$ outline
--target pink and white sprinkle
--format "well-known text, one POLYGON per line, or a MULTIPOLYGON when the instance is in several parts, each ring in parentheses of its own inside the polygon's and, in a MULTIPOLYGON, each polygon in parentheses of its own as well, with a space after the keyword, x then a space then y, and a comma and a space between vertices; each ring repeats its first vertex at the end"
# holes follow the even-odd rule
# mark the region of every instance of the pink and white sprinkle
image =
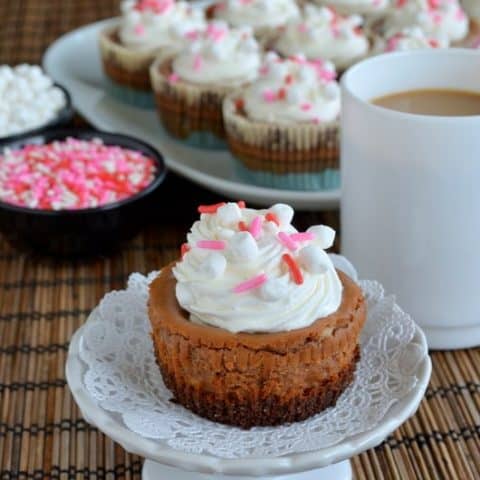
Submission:
POLYGON ((281 243, 287 248, 292 251, 294 251, 298 249, 298 245, 287 233, 283 232, 279 232, 278 234, 278 238, 281 243))
POLYGON ((28 208, 47 210, 71 210, 91 208, 119 201, 134 195, 145 189, 154 180, 155 164, 154 160, 139 152, 117 146, 106 146, 100 139, 86 140, 69 138, 64 141, 57 141, 43 145, 28 145, 18 150, 6 150, 0 157, 0 201, 28 208))
POLYGON ((214 250, 223 250, 227 247, 226 246, 225 242, 221 240, 200 240, 195 244, 198 248, 214 250))
POLYGON ((266 273, 262 273, 246 281, 239 284, 233 288, 233 293, 241 293, 255 289, 259 287, 265 283, 268 279, 266 273))

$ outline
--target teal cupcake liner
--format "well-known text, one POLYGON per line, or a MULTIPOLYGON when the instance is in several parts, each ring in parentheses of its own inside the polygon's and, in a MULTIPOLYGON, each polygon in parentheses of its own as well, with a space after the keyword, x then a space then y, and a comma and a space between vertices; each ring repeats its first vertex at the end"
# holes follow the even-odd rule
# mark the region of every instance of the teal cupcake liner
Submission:
POLYGON ((340 186, 340 171, 337 169, 326 169, 318 173, 307 172, 303 173, 298 173, 278 174, 272 172, 248 169, 240 160, 235 159, 235 169, 236 173, 240 179, 250 184, 270 188, 303 191, 317 191, 338 189, 340 186))
POLYGON ((198 132, 193 132, 185 139, 181 139, 171 136, 176 140, 182 143, 191 147, 204 149, 217 150, 227 150, 228 146, 225 140, 215 135, 214 133, 205 131, 196 131, 198 132))
POLYGON ((155 104, 153 92, 149 92, 133 89, 133 88, 118 84, 107 78, 107 83, 106 87, 107 93, 117 100, 123 103, 136 107, 144 109, 155 109, 155 104))

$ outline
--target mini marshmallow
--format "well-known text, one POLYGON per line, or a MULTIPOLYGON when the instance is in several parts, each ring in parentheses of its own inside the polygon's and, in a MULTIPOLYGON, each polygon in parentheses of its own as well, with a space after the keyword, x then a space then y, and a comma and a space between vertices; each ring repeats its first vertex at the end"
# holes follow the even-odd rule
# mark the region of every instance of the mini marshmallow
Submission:
POLYGON ((291 223, 294 215, 294 211, 292 207, 288 205, 279 203, 272 206, 269 210, 276 215, 281 225, 285 226, 291 223))
POLYGON ((66 104, 66 99, 63 91, 53 86, 53 82, 50 77, 46 76, 38 66, 23 64, 13 68, 6 65, 0 66, 0 97, 1 113, 3 120, 0 125, 0 137, 17 134, 38 128, 52 120, 66 104))
POLYGON ((279 279, 272 278, 262 285, 259 290, 260 295, 264 300, 272 302, 283 298, 287 295, 288 289, 287 285, 279 279))
POLYGON ((335 230, 328 226, 324 225, 315 225, 317 226, 312 226, 307 229, 307 232, 313 233, 321 249, 326 249, 330 248, 333 244, 335 239, 335 230))
POLYGON ((216 252, 211 252, 202 261, 199 266, 199 272, 204 275, 208 279, 215 279, 221 277, 224 273, 227 266, 227 262, 223 254, 216 252))
POLYGON ((259 251, 257 243, 253 237, 249 232, 238 232, 229 240, 228 249, 228 253, 232 260, 236 262, 247 262, 253 260, 258 257, 259 251))
POLYGON ((217 234, 218 238, 223 240, 227 240, 231 238, 236 232, 233 230, 229 228, 219 228, 217 234))
POLYGON ((327 272, 330 265, 330 260, 328 256, 322 248, 316 245, 308 245, 300 250, 298 255, 300 263, 304 269, 311 273, 316 274, 323 274, 327 272))
POLYGON ((190 289, 185 283, 177 282, 176 285, 176 296, 180 304, 183 306, 189 305, 193 303, 194 299, 194 297, 190 289))
POLYGON ((242 215, 241 210, 236 203, 231 202, 224 205, 219 208, 216 213, 219 223, 223 225, 231 225, 238 222, 241 218, 242 215))

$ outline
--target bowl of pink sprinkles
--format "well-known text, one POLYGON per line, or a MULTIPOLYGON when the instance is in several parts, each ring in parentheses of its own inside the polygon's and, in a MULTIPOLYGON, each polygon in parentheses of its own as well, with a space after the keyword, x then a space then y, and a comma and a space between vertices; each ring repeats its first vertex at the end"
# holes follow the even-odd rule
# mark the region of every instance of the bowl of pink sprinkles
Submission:
POLYGON ((148 220, 158 188, 163 181, 166 171, 162 155, 150 145, 129 136, 89 130, 58 130, 39 135, 22 137, 1 147, 0 154, 0 228, 15 246, 26 247, 40 253, 59 255, 87 254, 105 251, 137 233, 148 220))

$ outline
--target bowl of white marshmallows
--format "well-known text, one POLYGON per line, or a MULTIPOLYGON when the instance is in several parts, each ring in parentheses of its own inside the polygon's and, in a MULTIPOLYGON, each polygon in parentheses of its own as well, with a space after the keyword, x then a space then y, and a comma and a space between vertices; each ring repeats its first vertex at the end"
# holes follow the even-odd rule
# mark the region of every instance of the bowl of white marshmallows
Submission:
POLYGON ((40 133, 50 128, 64 126, 72 120, 74 113, 70 95, 65 88, 57 84, 37 65, 22 64, 13 67, 6 65, 0 65, 0 143, 9 142, 25 134, 31 134, 40 133))

